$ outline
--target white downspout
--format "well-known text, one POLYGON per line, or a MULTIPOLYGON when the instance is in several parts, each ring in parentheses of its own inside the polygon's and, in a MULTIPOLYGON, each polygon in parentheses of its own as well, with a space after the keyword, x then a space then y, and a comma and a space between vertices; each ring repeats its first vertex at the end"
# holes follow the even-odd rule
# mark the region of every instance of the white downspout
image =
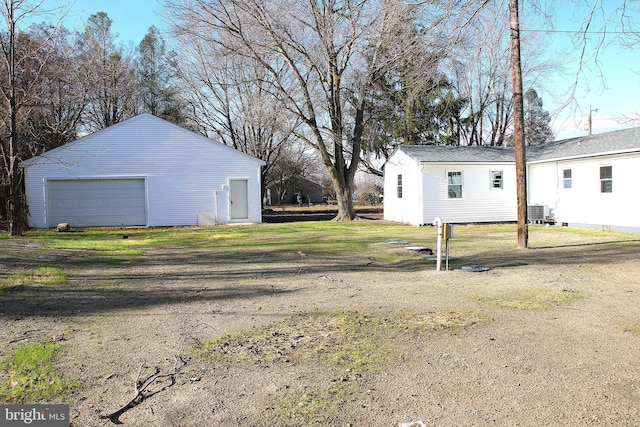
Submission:
POLYGON ((214 190, 214 220, 216 225, 220 224, 219 223, 218 212, 218 190, 214 190))

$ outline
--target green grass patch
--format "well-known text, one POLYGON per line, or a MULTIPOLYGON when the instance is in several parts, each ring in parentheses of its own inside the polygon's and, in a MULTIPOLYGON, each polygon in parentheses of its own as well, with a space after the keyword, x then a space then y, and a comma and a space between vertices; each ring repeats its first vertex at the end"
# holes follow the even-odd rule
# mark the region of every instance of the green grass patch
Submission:
POLYGON ((232 335, 224 336, 205 343, 196 350, 201 356, 215 360, 237 363, 269 363, 295 360, 300 361, 316 361, 344 367, 354 366, 360 368, 377 364, 385 360, 389 350, 376 345, 374 340, 367 332, 371 331, 366 322, 366 317, 358 313, 309 313, 294 316, 284 321, 273 323, 251 330, 232 335))
POLYGON ((640 335, 640 323, 636 323, 634 324, 626 325, 624 329, 626 330, 624 331, 632 332, 637 335, 640 335))
POLYGON ((523 310, 532 311, 549 309, 561 304, 571 302, 581 298, 579 294, 570 290, 553 290, 541 289, 526 289, 500 296, 476 296, 475 298, 478 302, 495 306, 517 310, 523 310))
POLYGON ((47 402, 66 402, 70 397, 73 390, 80 387, 79 379, 64 379, 58 374, 55 364, 62 350, 61 344, 47 342, 23 345, 12 352, 4 362, 0 364, 3 374, 0 378, 0 401, 7 403, 17 404, 47 402))
MULTIPOLYGON (((403 250, 401 245, 389 245, 384 242, 404 240, 410 245, 425 246, 436 249, 436 227, 417 227, 378 221, 330 222, 306 222, 236 226, 115 229, 84 229, 69 233, 59 233, 53 230, 30 230, 25 237, 11 240, 11 244, 0 248, 0 254, 11 252, 12 256, 22 259, 43 259, 64 256, 74 262, 114 264, 133 262, 146 256, 155 249, 175 249, 186 255, 203 255, 211 258, 212 262, 241 259, 245 262, 267 263, 305 261, 298 254, 303 253, 310 257, 321 258, 329 263, 349 263, 397 268, 407 271, 417 270, 432 264, 423 259, 423 255, 403 250)), ((517 247, 517 230, 514 224, 492 225, 455 225, 454 236, 450 242, 451 254, 457 259, 456 264, 483 265, 494 267, 515 263, 541 252, 513 250, 517 247)), ((529 241, 532 248, 572 248, 607 250, 628 253, 640 251, 640 241, 635 234, 606 231, 583 230, 564 227, 544 227, 530 226, 529 241)), ((10 238, 0 234, 0 241, 10 238)))
POLYGON ((366 370, 390 361, 394 358, 393 339, 402 333, 419 334, 454 328, 460 328, 485 323, 492 320, 488 317, 472 311, 444 310, 435 312, 400 312, 388 314, 370 314, 355 312, 307 313, 294 316, 284 321, 270 324, 248 331, 221 337, 206 342, 195 351, 202 357, 220 361, 235 362, 267 363, 296 360, 301 361, 315 361, 353 370, 366 370))
POLYGON ((78 263, 84 263, 101 262, 109 264, 116 264, 134 259, 144 255, 144 249, 140 248, 141 243, 129 243, 128 239, 113 240, 111 239, 99 240, 97 239, 83 240, 72 239, 74 240, 61 240, 49 243, 40 249, 50 251, 58 251, 63 250, 80 252, 81 251, 91 255, 92 256, 74 257, 70 257, 73 262, 78 263))
POLYGON ((10 275, 7 277, 0 279, 0 295, 16 288, 35 284, 50 285, 64 284, 68 281, 68 276, 62 269, 51 267, 40 267, 38 269, 24 273, 19 273, 10 275))
POLYGON ((284 398, 280 400, 274 405, 267 408, 260 418, 259 423, 265 425, 292 426, 327 425, 330 424, 327 419, 331 414, 335 414, 340 410, 341 404, 348 396, 349 387, 340 386, 339 384, 333 384, 327 387, 306 387, 289 391, 284 398))
POLYGON ((346 256, 352 262, 368 262, 373 260, 378 263, 391 266, 401 266, 408 269, 423 266, 424 262, 421 256, 399 249, 394 251, 384 244, 385 240, 411 239, 412 244, 425 245, 427 239, 435 240, 435 233, 416 234, 416 228, 410 226, 361 221, 350 223, 328 222, 309 222, 274 224, 261 224, 229 227, 223 226, 199 228, 194 227, 134 229, 87 229, 69 233, 59 233, 53 230, 32 230, 22 239, 24 252, 30 251, 40 258, 50 254, 58 254, 62 251, 68 252, 68 258, 80 263, 116 263, 136 260, 145 256, 149 250, 158 249, 178 248, 182 254, 205 254, 214 259, 237 259, 240 255, 245 262, 288 262, 300 259, 299 251, 311 257, 320 257, 343 262, 346 256), (127 235, 127 239, 122 238, 123 234, 127 235))
POLYGON ((452 310, 442 310, 435 312, 407 312, 395 313, 390 316, 388 323, 390 327, 396 330, 401 330, 410 331, 414 333, 432 332, 451 329, 464 328, 483 324, 493 320, 488 316, 477 312, 465 310, 452 310))

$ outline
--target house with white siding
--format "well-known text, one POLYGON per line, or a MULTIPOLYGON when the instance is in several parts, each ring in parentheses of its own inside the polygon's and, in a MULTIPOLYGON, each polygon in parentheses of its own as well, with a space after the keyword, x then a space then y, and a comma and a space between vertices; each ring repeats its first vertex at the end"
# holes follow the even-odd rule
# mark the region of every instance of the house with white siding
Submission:
POLYGON ((415 225, 430 225, 436 216, 449 223, 492 222, 505 222, 517 220, 517 207, 514 150, 494 147, 460 146, 410 145, 398 147, 384 165, 384 219, 415 225))
POLYGON ((75 227, 100 226, 171 226, 244 222, 261 222, 261 168, 265 163, 261 160, 149 114, 144 113, 27 160, 23 162, 27 203, 29 210, 29 226, 39 228, 49 228, 63 222, 75 227))
MULTIPOLYGON (((637 184, 640 180, 640 127, 553 142, 527 147, 527 182, 529 220, 581 227, 640 232, 640 217, 637 206, 637 184)), ((517 202, 514 148, 439 146, 399 146, 384 165, 384 219, 416 225, 429 225, 436 216, 449 223, 509 222, 517 220, 517 202)))
POLYGON ((531 213, 531 205, 541 207, 545 212, 549 212, 555 223, 578 227, 640 232, 640 216, 638 183, 640 183, 640 128, 632 128, 600 134, 552 142, 533 147, 528 147, 527 158, 528 180, 528 197, 531 213))

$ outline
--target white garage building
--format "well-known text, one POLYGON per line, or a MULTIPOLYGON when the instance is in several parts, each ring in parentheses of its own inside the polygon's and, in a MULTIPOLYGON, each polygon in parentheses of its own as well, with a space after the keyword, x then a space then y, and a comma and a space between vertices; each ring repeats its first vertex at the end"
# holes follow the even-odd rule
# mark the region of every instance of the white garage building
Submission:
POLYGON ((261 168, 263 161, 159 118, 145 113, 102 130, 23 162, 30 227, 51 228, 62 222, 68 223, 73 227, 101 226, 170 226, 238 222, 261 222, 261 168))

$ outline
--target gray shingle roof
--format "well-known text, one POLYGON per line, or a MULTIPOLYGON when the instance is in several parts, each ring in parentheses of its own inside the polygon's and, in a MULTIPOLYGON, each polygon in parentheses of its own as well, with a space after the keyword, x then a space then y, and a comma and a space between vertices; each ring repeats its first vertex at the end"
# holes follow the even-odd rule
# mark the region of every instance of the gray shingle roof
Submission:
POLYGON ((527 161, 532 162, 571 158, 590 157, 600 155, 629 152, 640 152, 640 128, 632 128, 630 129, 618 130, 605 133, 568 139, 546 143, 536 146, 527 147, 527 161))
POLYGON ((454 163, 459 162, 515 162, 515 150, 511 147, 506 148, 498 147, 470 146, 447 146, 425 145, 402 145, 397 148, 420 162, 450 162, 454 163))
MULTIPOLYGON (((550 142, 536 146, 528 146, 526 153, 527 163, 539 162, 572 158, 590 157, 611 154, 634 152, 640 152, 640 128, 633 128, 592 135, 550 142)), ((414 145, 401 145, 397 149, 405 153, 419 162, 436 163, 460 163, 515 162, 515 151, 513 147, 455 146, 414 145)))

